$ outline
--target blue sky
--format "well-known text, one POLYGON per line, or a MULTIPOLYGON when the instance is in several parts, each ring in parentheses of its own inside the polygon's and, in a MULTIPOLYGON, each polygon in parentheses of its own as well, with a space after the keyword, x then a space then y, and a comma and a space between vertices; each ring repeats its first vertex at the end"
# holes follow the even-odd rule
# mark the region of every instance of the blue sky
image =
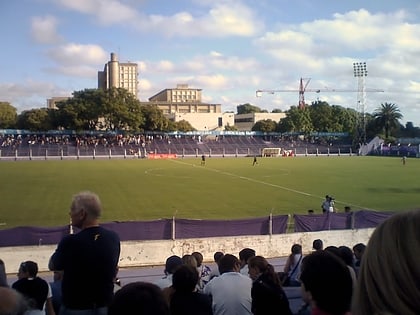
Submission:
POLYGON ((305 93, 306 103, 317 100, 357 109, 357 80, 353 75, 353 62, 367 62, 366 88, 383 89, 384 93, 367 93, 365 111, 371 113, 383 102, 398 104, 404 117, 402 123, 409 121, 420 127, 420 2, 416 0, 384 1, 292 0, 133 0, 17 0, 0 2, 1 47, 0 52, 0 100, 11 102, 19 111, 46 106, 46 99, 55 96, 70 96, 72 92, 97 87, 97 71, 101 71, 114 51, 121 62, 131 61, 139 64, 139 99, 144 101, 165 88, 174 88, 179 82, 203 90, 203 101, 222 104, 222 111, 236 111, 236 105, 249 103, 271 111, 274 107, 285 110, 298 103, 298 92, 279 92, 256 98, 255 91, 259 89, 288 89, 297 90, 300 78, 312 78, 307 89, 344 89, 352 92, 305 93))

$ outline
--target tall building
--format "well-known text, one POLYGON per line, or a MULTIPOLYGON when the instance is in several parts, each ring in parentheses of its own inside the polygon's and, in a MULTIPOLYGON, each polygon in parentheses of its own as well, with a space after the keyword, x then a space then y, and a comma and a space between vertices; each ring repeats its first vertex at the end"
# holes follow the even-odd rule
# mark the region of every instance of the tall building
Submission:
POLYGON ((116 53, 111 53, 111 60, 105 64, 103 71, 98 71, 98 88, 103 89, 108 89, 113 87, 120 88, 124 88, 134 95, 137 99, 138 93, 137 89, 138 87, 138 65, 135 63, 126 62, 128 63, 119 63, 116 53))
POLYGON ((162 110, 164 114, 183 113, 221 113, 221 104, 214 104, 202 103, 202 89, 189 88, 187 84, 177 84, 176 88, 167 89, 163 90, 148 99, 151 104, 155 104, 162 110))

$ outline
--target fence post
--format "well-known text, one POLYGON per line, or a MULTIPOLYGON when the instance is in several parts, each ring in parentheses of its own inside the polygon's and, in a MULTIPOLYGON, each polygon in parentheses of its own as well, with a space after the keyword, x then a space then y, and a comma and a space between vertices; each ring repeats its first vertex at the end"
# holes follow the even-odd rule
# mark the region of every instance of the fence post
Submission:
POLYGON ((32 150, 30 147, 29 152, 29 160, 32 160, 32 150))
POLYGON ((269 233, 270 237, 272 236, 273 232, 272 226, 273 222, 272 212, 270 212, 269 219, 269 233))
POLYGON ((109 159, 111 159, 111 149, 109 149, 109 159))
POLYGON ((45 160, 47 160, 48 155, 48 151, 46 148, 45 150, 45 160))
POLYGON ((175 240, 176 234, 175 227, 176 229, 175 218, 175 214, 172 218, 172 237, 171 235, 172 240, 175 240))
POLYGON ((93 159, 95 159, 96 154, 96 150, 94 147, 93 152, 93 159))

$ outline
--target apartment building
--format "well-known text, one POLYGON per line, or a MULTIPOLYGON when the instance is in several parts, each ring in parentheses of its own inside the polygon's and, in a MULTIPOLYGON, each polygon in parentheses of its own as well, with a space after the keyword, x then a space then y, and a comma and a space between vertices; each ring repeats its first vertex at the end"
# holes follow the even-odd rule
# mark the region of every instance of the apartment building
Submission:
POLYGON ((110 59, 105 65, 103 71, 98 71, 98 88, 103 89, 108 89, 114 87, 119 88, 123 88, 127 90, 131 93, 137 98, 138 96, 138 64, 129 62, 123 63, 119 62, 116 54, 111 52, 110 59))

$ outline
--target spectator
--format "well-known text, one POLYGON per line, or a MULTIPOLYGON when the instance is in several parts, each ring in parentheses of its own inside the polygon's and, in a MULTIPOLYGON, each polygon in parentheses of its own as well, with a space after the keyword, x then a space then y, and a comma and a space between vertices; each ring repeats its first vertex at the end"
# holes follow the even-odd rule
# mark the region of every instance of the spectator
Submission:
POLYGON ((26 261, 21 263, 18 271, 18 280, 12 284, 12 288, 16 290, 22 294, 27 301, 29 309, 32 310, 37 311, 37 314, 55 315, 54 309, 52 303, 52 296, 51 289, 48 283, 43 279, 37 276, 38 270, 38 266, 36 262, 30 261, 26 261))
POLYGON ((323 241, 321 239, 317 239, 313 241, 313 250, 316 251, 323 250, 323 241))
POLYGON ((249 275, 248 271, 248 267, 247 263, 248 259, 255 256, 256 254, 255 250, 254 250, 250 248, 243 248, 239 253, 239 258, 241 266, 240 269, 240 273, 247 276, 249 275))
POLYGON ((210 296, 197 292, 196 291, 196 287, 199 280, 199 275, 195 267, 183 265, 177 269, 173 275, 173 284, 172 286, 174 291, 170 299, 170 307, 171 315, 212 315, 212 302, 210 296))
POLYGON ((219 251, 218 251, 214 253, 213 257, 216 264, 217 265, 215 269, 214 267, 211 272, 210 279, 214 278, 215 277, 220 275, 218 266, 219 266, 220 259, 224 256, 224 253, 219 251))
POLYGON ((107 307, 113 296, 114 284, 120 252, 120 240, 117 234, 99 226, 99 218, 102 212, 102 207, 99 197, 91 192, 81 192, 74 196, 70 208, 70 213, 72 225, 80 229, 79 233, 66 236, 61 240, 55 252, 51 257, 49 266, 50 270, 63 270, 62 289, 62 306, 60 310, 60 315, 73 315, 84 314, 88 311, 95 310, 96 315, 106 315, 107 307))
POLYGON ((330 197, 331 196, 327 195, 326 194, 325 199, 321 205, 322 212, 325 213, 329 212, 330 204, 330 197))
POLYGON ((280 280, 272 265, 271 266, 263 256, 255 256, 248 259, 249 274, 253 282, 251 291, 252 303, 252 313, 255 315, 267 315, 273 314, 293 315, 289 307, 289 302, 285 293, 281 285, 280 280))
POLYGON ((197 268, 199 276, 199 287, 201 291, 210 280, 211 272, 211 268, 208 266, 203 264, 203 255, 199 252, 194 252, 193 251, 192 256, 196 258, 197 264, 197 268))
POLYGON ((357 274, 360 267, 362 259, 366 246, 366 245, 362 243, 359 243, 353 246, 353 252, 355 259, 355 260, 354 264, 357 274))
POLYGON ((0 259, 0 287, 7 287, 9 286, 7 281, 7 277, 5 268, 5 264, 3 260, 0 259))
POLYGON ((165 300, 161 289, 157 286, 151 283, 141 282, 134 282, 126 285, 116 292, 109 306, 108 315, 130 315, 134 314, 143 315, 170 315, 169 307, 165 300))
POLYGON ((212 298, 213 315, 232 314, 251 315, 251 305, 252 301, 251 294, 252 281, 249 276, 246 276, 240 273, 240 268, 241 264, 236 256, 229 254, 225 254, 221 259, 219 265, 220 276, 213 278, 204 288, 204 293, 210 295, 212 298))
POLYGON ((62 302, 62 289, 61 291, 63 272, 61 271, 54 271, 53 276, 53 282, 50 282, 50 286, 52 291, 52 302, 55 313, 58 315, 62 302))
POLYGON ((344 262, 348 268, 352 279, 353 284, 353 288, 355 288, 357 284, 357 280, 356 273, 354 267, 353 251, 348 247, 346 246, 338 246, 340 258, 344 261, 344 262))
POLYGON ((188 254, 186 254, 182 256, 182 261, 184 265, 189 265, 195 267, 193 268, 197 268, 197 262, 196 258, 192 255, 188 254))
POLYGON ((420 253, 420 236, 419 232, 420 220, 420 210, 397 213, 379 225, 372 234, 364 252, 360 269, 358 283, 355 294, 352 314, 357 315, 384 314, 399 314, 410 315, 419 314, 420 306, 420 287, 419 283, 420 275, 419 259, 420 253))
POLYGON ((179 266, 181 266, 183 263, 182 259, 178 256, 175 255, 168 257, 165 264, 165 271, 164 269, 165 276, 162 278, 156 281, 155 284, 162 289, 172 286, 172 280, 173 274, 179 266))
POLYGON ((287 259, 286 263, 284 267, 284 271, 287 281, 286 281, 282 283, 286 286, 293 286, 297 287, 301 285, 299 279, 301 264, 303 257, 302 250, 302 246, 299 244, 294 244, 291 248, 291 253, 287 259))
POLYGON ((300 278, 302 285, 303 298, 305 302, 309 303, 311 307, 311 314, 336 315, 341 315, 348 314, 350 308, 352 296, 352 282, 350 274, 347 267, 341 259, 335 255, 325 250, 314 252, 307 256, 303 259, 300 278))
POLYGON ((28 306, 26 301, 22 294, 15 290, 7 287, 0 287, 0 315, 22 315, 27 314, 28 306))

